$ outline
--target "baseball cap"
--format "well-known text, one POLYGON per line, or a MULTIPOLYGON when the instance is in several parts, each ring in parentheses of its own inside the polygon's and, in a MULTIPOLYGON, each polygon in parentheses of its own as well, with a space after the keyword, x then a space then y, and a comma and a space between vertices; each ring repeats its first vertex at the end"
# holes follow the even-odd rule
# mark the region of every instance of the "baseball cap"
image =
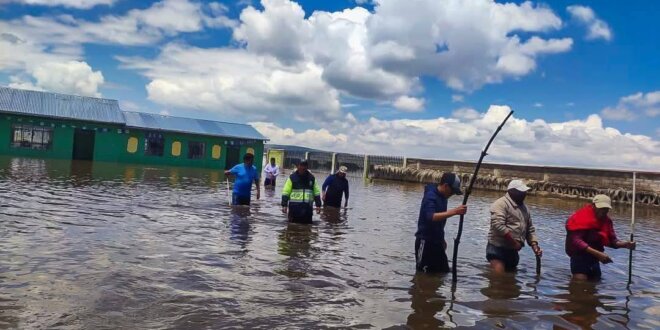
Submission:
POLYGON ((461 183, 460 179, 456 174, 449 172, 445 172, 447 173, 443 173, 442 178, 441 176, 440 184, 447 184, 451 187, 453 194, 457 195, 461 195, 463 194, 461 190, 460 191, 461 183))
POLYGON ((346 174, 348 169, 347 168, 346 166, 340 166, 338 170, 338 172, 346 174))
POLYGON ((515 189, 521 192, 525 192, 532 188, 528 187, 522 180, 516 179, 510 182, 506 190, 515 189))
POLYGON ((606 208, 610 209, 612 208, 611 203, 611 198, 606 195, 600 194, 593 197, 592 201, 596 208, 606 208))

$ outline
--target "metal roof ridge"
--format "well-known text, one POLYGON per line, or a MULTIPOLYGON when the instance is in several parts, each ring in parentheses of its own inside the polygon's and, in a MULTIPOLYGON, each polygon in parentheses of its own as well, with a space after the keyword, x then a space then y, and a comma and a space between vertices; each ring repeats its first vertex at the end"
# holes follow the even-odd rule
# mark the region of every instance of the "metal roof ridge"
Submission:
POLYGON ((0 85, 0 88, 3 88, 28 92, 33 92, 45 94, 49 94, 67 97, 72 97, 70 96, 82 98, 101 100, 106 101, 113 101, 118 103, 120 102, 116 99, 106 98, 100 97, 88 96, 73 94, 69 94, 58 92, 44 91, 28 89, 11 87, 6 85, 0 85))
POLYGON ((253 127, 252 125, 245 123, 240 123, 224 121, 215 120, 198 118, 186 117, 181 116, 165 115, 157 113, 144 112, 138 111, 129 111, 121 110, 122 113, 124 113, 145 114, 150 115, 157 115, 163 117, 167 117, 183 119, 194 120, 199 120, 203 121, 230 124, 248 126, 253 127))

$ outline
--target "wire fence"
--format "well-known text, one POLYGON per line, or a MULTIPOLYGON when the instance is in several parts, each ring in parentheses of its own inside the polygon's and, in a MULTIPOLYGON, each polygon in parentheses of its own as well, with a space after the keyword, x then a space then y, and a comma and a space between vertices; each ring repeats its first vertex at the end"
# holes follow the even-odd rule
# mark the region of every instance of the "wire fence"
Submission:
MULTIPOLYGON (((343 153, 338 153, 319 151, 308 151, 281 149, 276 149, 284 152, 283 163, 283 168, 287 170, 293 169, 298 161, 302 159, 307 159, 309 163, 309 169, 314 172, 319 173, 331 173, 338 170, 340 166, 346 166, 348 170, 348 175, 352 177, 362 177, 369 176, 375 166, 379 165, 388 166, 396 166, 400 167, 405 165, 406 161, 404 157, 396 156, 372 155, 343 153)), ((264 151, 266 156, 271 149, 275 150, 275 148, 266 147, 264 151)))

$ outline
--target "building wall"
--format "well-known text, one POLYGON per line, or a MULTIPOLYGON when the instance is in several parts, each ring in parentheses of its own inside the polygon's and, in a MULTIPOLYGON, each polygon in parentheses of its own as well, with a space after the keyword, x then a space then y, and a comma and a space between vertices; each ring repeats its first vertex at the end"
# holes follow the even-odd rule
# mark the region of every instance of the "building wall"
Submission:
MULTIPOLYGON (((162 156, 145 155, 145 137, 148 130, 134 129, 128 129, 120 125, 114 125, 100 124, 34 117, 10 115, 0 115, 0 154, 27 157, 68 159, 72 158, 75 128, 83 128, 96 130, 95 138, 94 159, 96 161, 173 166, 200 167, 224 170, 227 153, 227 146, 233 142, 240 147, 240 160, 251 147, 256 155, 261 155, 263 151, 263 141, 257 141, 239 145, 239 139, 204 136, 180 133, 162 132, 164 139, 164 150, 162 156), (51 127, 53 131, 52 136, 52 147, 48 150, 37 150, 10 147, 14 124, 27 124, 37 126, 51 127), (205 142, 205 153, 203 157, 198 159, 188 159, 188 142, 205 142), (131 138, 137 139, 137 149, 132 153, 128 151, 128 145, 131 138), (172 148, 174 142, 180 142, 180 152, 178 156, 174 155, 172 148), (220 146, 219 158, 212 158, 214 145, 220 146)), ((261 157, 255 157, 255 165, 261 172, 263 163, 261 157)))
POLYGON ((95 139, 95 155, 101 151, 99 147, 100 143, 106 140, 117 140, 122 134, 117 132, 121 130, 122 126, 118 125, 89 123, 76 121, 64 120, 45 118, 2 114, 0 117, 0 154, 29 157, 44 158, 71 159, 73 151, 74 133, 76 128, 83 128, 92 130, 96 130, 95 139), (52 128, 52 147, 47 150, 43 150, 11 147, 13 131, 12 127, 18 124, 47 127, 52 128))

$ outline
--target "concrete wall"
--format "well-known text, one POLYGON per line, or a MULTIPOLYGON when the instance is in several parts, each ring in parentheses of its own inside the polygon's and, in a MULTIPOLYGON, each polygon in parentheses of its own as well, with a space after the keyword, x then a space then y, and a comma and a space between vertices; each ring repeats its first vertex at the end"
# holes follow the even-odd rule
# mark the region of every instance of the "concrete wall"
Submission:
MULTIPOLYGON (((518 165, 482 163, 479 174, 481 176, 490 176, 502 178, 517 178, 538 181, 551 182, 584 187, 626 189, 632 189, 632 172, 620 170, 586 169, 579 168, 518 165)), ((419 162, 419 169, 430 169, 463 173, 470 173, 474 171, 475 163, 469 162, 457 162, 436 160, 410 159, 408 161, 408 168, 417 168, 419 162)), ((638 191, 660 192, 660 172, 637 172, 636 186, 638 191)))

